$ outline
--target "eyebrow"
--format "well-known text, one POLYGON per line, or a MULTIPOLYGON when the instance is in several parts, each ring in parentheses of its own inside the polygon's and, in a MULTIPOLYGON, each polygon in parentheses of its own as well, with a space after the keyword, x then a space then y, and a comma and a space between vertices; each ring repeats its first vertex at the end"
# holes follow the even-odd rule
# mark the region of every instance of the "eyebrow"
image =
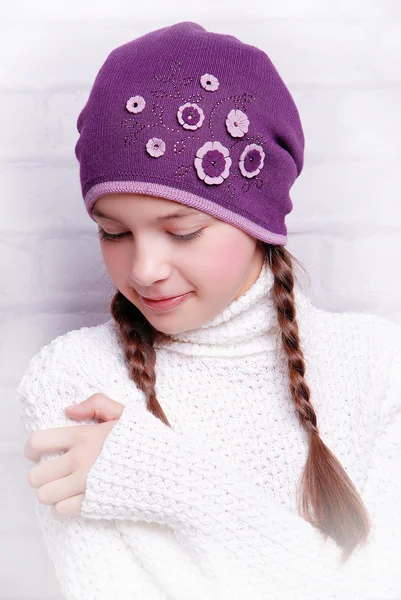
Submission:
MULTIPOLYGON (((187 208, 181 209, 167 215, 162 216, 155 219, 156 222, 164 222, 169 220, 188 217, 198 211, 194 208, 188 207, 187 208)), ((92 210, 92 214, 99 217, 106 218, 113 221, 118 222, 118 221, 100 211, 99 209, 95 208, 92 210)))

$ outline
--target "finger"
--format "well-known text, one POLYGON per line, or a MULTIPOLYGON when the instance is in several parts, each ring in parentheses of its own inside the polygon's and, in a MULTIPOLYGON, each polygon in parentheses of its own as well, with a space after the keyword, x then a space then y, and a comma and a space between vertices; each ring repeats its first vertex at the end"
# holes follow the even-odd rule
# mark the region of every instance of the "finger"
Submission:
POLYGON ((42 463, 30 470, 28 474, 28 482, 30 486, 37 489, 46 484, 52 481, 60 479, 69 475, 73 472, 73 468, 70 454, 68 451, 67 453, 48 461, 42 463))
POLYGON ((38 490, 37 495, 39 502, 46 505, 56 504, 56 503, 81 493, 85 492, 85 478, 77 473, 73 473, 67 477, 50 482, 44 485, 38 490))
POLYGON ((80 516, 81 512, 81 508, 84 498, 84 494, 81 494, 74 496, 56 503, 51 510, 53 517, 58 520, 67 517, 80 516))
POLYGON ((86 434, 83 429, 96 426, 98 424, 91 424, 89 425, 83 425, 60 427, 34 431, 29 437, 24 447, 24 456, 28 459, 34 462, 39 462, 41 455, 45 452, 49 452, 68 451, 77 440, 77 436, 86 434))
POLYGON ((119 418, 125 406, 115 401, 101 393, 95 393, 84 401, 68 407, 65 410, 67 414, 71 416, 71 418, 95 418, 104 421, 114 420, 119 418))

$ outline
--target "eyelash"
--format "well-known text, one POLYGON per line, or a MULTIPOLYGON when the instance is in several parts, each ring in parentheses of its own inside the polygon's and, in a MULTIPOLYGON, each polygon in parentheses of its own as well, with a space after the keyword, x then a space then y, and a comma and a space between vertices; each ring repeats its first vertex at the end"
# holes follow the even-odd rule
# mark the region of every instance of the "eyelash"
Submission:
MULTIPOLYGON (((98 232, 101 241, 118 241, 130 235, 130 232, 126 232, 118 234, 109 234, 100 228, 98 232)), ((193 233, 183 236, 178 235, 170 233, 171 236, 178 241, 190 241, 201 236, 203 232, 203 228, 193 233)))

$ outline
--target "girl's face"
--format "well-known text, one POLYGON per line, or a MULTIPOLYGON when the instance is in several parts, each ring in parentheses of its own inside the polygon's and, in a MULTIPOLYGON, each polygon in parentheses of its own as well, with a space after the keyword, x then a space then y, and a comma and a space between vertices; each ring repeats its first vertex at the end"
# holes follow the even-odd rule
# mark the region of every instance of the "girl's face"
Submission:
POLYGON ((99 226, 100 238, 103 232, 120 238, 100 240, 101 250, 109 276, 119 291, 136 306, 156 329, 167 334, 172 334, 196 328, 210 321, 230 303, 245 293, 258 278, 263 264, 263 247, 261 242, 239 229, 210 215, 177 202, 153 196, 130 193, 118 193, 102 195, 95 203, 93 215, 99 226), (186 301, 164 312, 156 312, 146 306, 142 297, 153 298, 178 296, 190 292, 186 301), (181 217, 165 218, 176 212, 188 213, 181 217), (96 211, 100 211, 105 216, 100 216, 96 211))

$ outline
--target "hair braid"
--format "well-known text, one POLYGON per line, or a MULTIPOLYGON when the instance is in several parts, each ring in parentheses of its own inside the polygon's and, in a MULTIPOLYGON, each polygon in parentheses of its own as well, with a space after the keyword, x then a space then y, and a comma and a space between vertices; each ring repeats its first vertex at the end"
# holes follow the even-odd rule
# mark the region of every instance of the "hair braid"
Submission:
POLYGON ((156 353, 153 344, 159 333, 149 322, 135 305, 131 302, 118 290, 111 302, 111 313, 117 325, 120 338, 128 364, 130 377, 144 393, 146 398, 146 408, 164 423, 171 427, 165 414, 156 397, 155 389, 156 377, 155 369, 156 353))
POLYGON ((302 496, 298 495, 298 509, 303 517, 322 532, 325 537, 331 536, 343 550, 342 563, 348 558, 357 544, 366 542, 371 525, 369 516, 358 492, 338 460, 320 438, 316 414, 310 399, 310 390, 305 380, 305 362, 301 347, 294 298, 294 277, 292 260, 296 260, 284 247, 265 244, 265 257, 274 275, 273 296, 277 309, 278 321, 281 333, 282 345, 288 359, 288 369, 291 395, 299 418, 309 437, 309 448, 307 460, 299 483, 302 496))

